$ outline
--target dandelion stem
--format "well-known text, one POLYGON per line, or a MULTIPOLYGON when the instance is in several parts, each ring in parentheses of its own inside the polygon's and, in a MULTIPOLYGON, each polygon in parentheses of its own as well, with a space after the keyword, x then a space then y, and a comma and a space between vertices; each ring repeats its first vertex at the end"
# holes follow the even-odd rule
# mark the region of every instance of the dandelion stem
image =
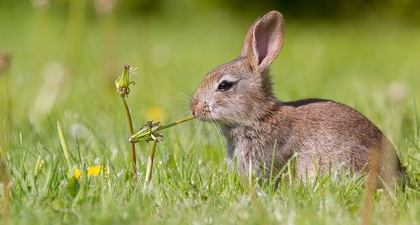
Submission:
POLYGON ((145 182, 145 186, 146 186, 150 183, 152 176, 152 170, 154 158, 156 148, 158 140, 154 140, 152 145, 150 153, 147 164, 146 177, 145 182))
MULTIPOLYGON (((128 125, 129 125, 130 136, 134 135, 134 131, 131 116, 127 103, 125 98, 125 94, 120 94, 126 112, 128 125)), ((138 176, 137 175, 136 168, 136 160, 135 145, 134 143, 130 143, 131 145, 132 164, 132 172, 134 177, 138 176)))
POLYGON ((176 125, 178 125, 185 122, 192 120, 196 117, 193 116, 192 116, 185 118, 174 122, 166 125, 164 125, 158 128, 157 130, 161 130, 166 129, 172 127, 176 125))

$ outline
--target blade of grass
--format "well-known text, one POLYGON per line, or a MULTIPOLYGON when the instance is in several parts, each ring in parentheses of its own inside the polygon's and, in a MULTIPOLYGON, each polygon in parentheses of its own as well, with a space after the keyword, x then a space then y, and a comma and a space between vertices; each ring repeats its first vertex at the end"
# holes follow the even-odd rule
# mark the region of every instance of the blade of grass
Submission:
POLYGON ((69 154, 69 153, 66 141, 63 133, 62 130, 60 123, 57 120, 57 127, 59 135, 60 143, 62 147, 63 152, 67 163, 68 168, 68 172, 70 172, 72 168, 70 159, 69 154))
POLYGON ((146 174, 145 182, 145 186, 146 188, 149 184, 152 178, 152 170, 154 158, 156 148, 158 140, 154 140, 151 149, 150 154, 148 158, 146 174))
MULTIPOLYGON (((413 121, 414 119, 413 123, 414 135, 414 141, 417 137, 418 139, 418 135, 419 129, 418 125, 417 108, 417 102, 415 97, 414 96, 413 103, 413 121)), ((417 142, 416 143, 417 145, 417 142)))

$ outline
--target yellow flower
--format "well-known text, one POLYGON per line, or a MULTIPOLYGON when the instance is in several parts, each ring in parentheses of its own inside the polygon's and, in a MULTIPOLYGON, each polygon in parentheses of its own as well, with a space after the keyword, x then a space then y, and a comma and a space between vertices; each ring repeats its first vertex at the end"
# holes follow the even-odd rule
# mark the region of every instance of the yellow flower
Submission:
POLYGON ((82 174, 82 171, 80 169, 76 168, 74 171, 74 176, 76 179, 80 179, 82 174))
MULTIPOLYGON (((101 171, 103 171, 106 178, 108 175, 108 171, 103 167, 105 166, 90 166, 92 167, 88 167, 87 172, 87 176, 88 178, 92 177, 96 177, 99 176, 101 171)), ((82 176, 82 170, 77 168, 74 171, 74 175, 76 179, 80 180, 82 176)))
POLYGON ((88 177, 95 176, 99 176, 100 173, 103 168, 102 166, 94 166, 89 168, 88 167, 87 175, 88 177))
POLYGON ((145 114, 146 118, 151 120, 154 121, 160 121, 164 120, 167 115, 166 111, 160 107, 156 106, 153 106, 148 109, 145 114))

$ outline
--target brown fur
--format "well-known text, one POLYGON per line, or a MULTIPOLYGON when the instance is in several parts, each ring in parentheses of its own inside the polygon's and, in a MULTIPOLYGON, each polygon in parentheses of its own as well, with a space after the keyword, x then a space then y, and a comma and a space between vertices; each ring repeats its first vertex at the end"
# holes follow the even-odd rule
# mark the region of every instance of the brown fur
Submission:
POLYGON ((272 91, 272 86, 268 72, 268 67, 280 52, 284 38, 284 24, 282 15, 278 12, 273 11, 268 13, 254 23, 247 33, 241 53, 239 58, 218 67, 207 75, 196 92, 190 106, 191 113, 199 119, 215 121, 220 125, 223 134, 226 138, 228 155, 230 159, 237 158, 237 166, 240 173, 247 174, 251 161, 254 174, 261 176, 270 174, 271 163, 274 157, 274 173, 279 172, 286 163, 296 154, 296 174, 303 179, 307 176, 313 178, 317 169, 322 173, 327 172, 329 168, 368 173, 376 170, 385 184, 389 186, 403 181, 404 174, 395 150, 393 146, 376 126, 360 113, 346 105, 327 100, 315 99, 309 99, 292 102, 281 102, 276 99, 272 91), (230 81, 231 87, 227 90, 222 90, 218 88, 221 81, 230 81), (377 164, 377 168, 370 168, 377 164))

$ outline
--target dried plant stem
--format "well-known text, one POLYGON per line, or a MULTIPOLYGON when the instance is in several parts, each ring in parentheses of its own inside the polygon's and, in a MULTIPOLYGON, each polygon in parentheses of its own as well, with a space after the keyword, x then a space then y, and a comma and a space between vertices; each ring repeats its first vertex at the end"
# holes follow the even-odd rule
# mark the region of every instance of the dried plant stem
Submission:
POLYGON ((249 182, 248 184, 250 189, 252 189, 253 184, 251 183, 253 183, 252 178, 253 177, 252 174, 253 176, 252 172, 253 168, 252 167, 252 162, 250 158, 249 162, 249 166, 248 177, 248 182, 249 182))
MULTIPOLYGON (((3 219, 0 219, 1 224, 5 223, 8 220, 9 210, 10 194, 9 196, 11 186, 11 182, 9 180, 9 175, 6 162, 6 157, 2 155, 4 154, 5 156, 5 152, 2 152, 0 162, 0 171, 1 181, 3 184, 3 192, 4 197, 3 202, 1 208, 0 214, 2 218, 3 219)), ((7 151, 4 149, 2 149, 2 151, 7 151)))
MULTIPOLYGON (((0 211, 0 224, 7 224, 9 217, 10 193, 11 184, 9 176, 9 172, 7 166, 7 156, 9 151, 10 145, 10 109, 9 86, 8 78, 7 74, 1 74, 3 69, 5 70, 9 68, 0 68, 0 82, 2 93, 0 99, 2 103, 0 111, 0 129, 2 132, 0 139, 0 180, 3 184, 3 194, 4 196, 0 211)), ((0 55, 0 60, 9 60, 3 57, 7 56, 0 55)))
POLYGON ((154 140, 151 149, 150 154, 148 158, 146 174, 145 185, 146 186, 150 183, 152 176, 152 170, 154 158, 156 148, 158 140, 154 140))
POLYGON ((367 177, 365 191, 363 198, 363 208, 361 216, 360 224, 363 225, 367 225, 371 224, 372 212, 373 210, 374 196, 377 185, 378 173, 378 149, 373 149, 372 153, 369 160, 370 160, 370 164, 371 170, 367 177))
MULTIPOLYGON (((120 94, 126 112, 128 125, 129 125, 130 136, 134 135, 134 131, 130 112, 125 98, 125 94, 120 94)), ((137 176, 136 165, 136 160, 135 145, 134 143, 130 143, 131 145, 132 164, 132 173, 135 178, 137 176)))
MULTIPOLYGON (((0 213, 0 215, 4 218, 0 219, 1 224, 5 224, 5 221, 8 221, 9 211, 9 207, 10 197, 9 195, 12 184, 12 182, 9 182, 8 177, 4 178, 3 177, 3 182, 4 188, 3 186, 4 192, 4 197, 0 213)), ((1 167, 5 166, 6 165, 2 164, 1 167)), ((3 170, 3 169, 4 168, 0 169, 3 170)))

